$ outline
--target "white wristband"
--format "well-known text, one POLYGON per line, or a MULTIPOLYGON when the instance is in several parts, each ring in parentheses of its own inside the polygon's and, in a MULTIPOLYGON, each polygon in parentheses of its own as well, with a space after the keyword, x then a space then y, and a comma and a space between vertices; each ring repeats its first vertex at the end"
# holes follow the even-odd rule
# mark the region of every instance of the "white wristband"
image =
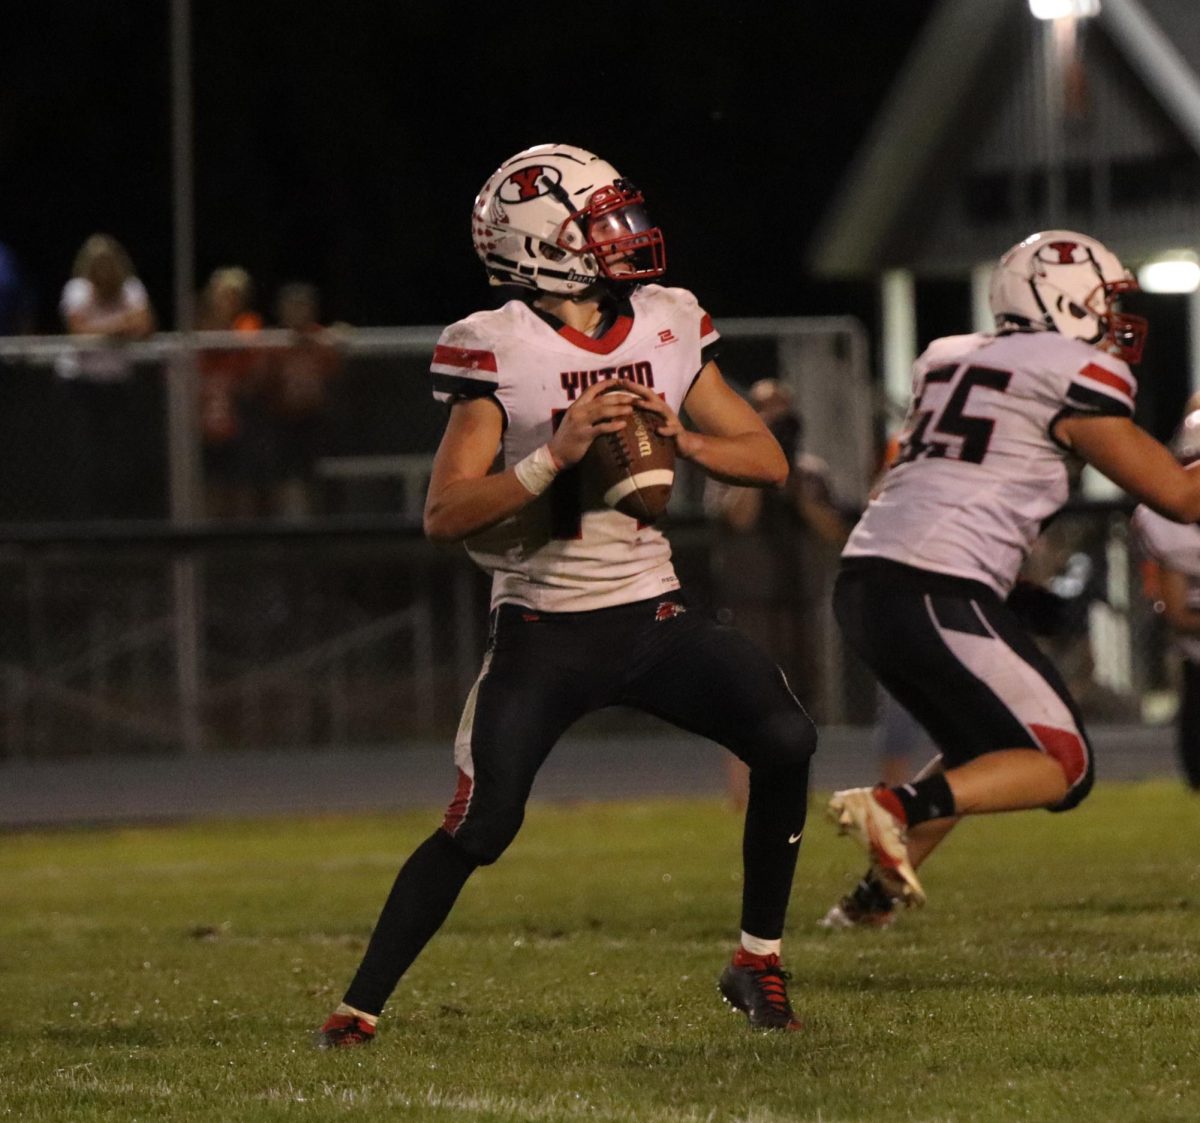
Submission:
POLYGON ((542 445, 514 465, 514 474, 523 487, 533 495, 539 495, 546 491, 559 473, 560 469, 547 445, 542 445))

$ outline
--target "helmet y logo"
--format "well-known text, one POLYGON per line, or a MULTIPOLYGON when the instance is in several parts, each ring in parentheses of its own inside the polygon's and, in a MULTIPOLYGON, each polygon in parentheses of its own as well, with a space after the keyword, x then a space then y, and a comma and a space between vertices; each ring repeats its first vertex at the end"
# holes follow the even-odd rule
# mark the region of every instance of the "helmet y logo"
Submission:
POLYGON ((561 180, 561 172, 550 166, 534 165, 519 169, 510 174, 500 187, 497 194, 502 201, 510 204, 530 201, 548 193, 549 186, 558 184, 561 180))
POLYGON ((1054 251, 1058 254, 1057 264, 1078 264, 1076 257, 1079 247, 1077 243, 1068 241, 1056 241, 1048 244, 1046 249, 1054 251))

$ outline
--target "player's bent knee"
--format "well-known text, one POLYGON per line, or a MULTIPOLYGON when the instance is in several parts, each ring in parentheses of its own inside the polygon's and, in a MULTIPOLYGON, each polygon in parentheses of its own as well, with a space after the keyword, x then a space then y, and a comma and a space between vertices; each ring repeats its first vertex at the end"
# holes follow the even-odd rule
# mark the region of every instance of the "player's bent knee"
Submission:
POLYGON ((1086 740, 1076 732, 1064 730, 1053 730, 1057 736, 1047 738, 1043 730, 1043 747, 1047 754, 1062 770, 1067 789, 1065 797, 1048 809, 1055 812, 1068 811, 1079 805, 1091 791, 1094 779, 1092 754, 1086 740))
POLYGON ((776 770, 795 770, 806 769, 816 749, 817 737, 815 726, 803 711, 796 709, 773 714, 761 727, 760 735, 761 749, 753 766, 776 770))
POLYGON ((481 866, 493 865, 503 854, 516 837, 523 822, 523 808, 514 813, 494 814, 489 816, 486 822, 467 823, 454 840, 470 859, 481 866))
POLYGON ((478 866, 488 866, 498 861, 512 840, 500 843, 490 840, 472 838, 461 844, 462 851, 478 866))
POLYGON ((1068 788, 1067 794, 1063 800, 1047 809, 1053 812, 1063 812, 1071 810, 1079 805, 1090 793, 1093 787, 1094 775, 1090 767, 1074 786, 1068 788))

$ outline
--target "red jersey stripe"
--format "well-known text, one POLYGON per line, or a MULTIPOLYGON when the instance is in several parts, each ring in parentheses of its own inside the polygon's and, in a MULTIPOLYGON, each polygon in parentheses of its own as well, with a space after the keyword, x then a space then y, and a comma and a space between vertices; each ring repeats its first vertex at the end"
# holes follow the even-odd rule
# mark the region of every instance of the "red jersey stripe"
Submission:
POLYGON ((700 335, 702 340, 709 335, 713 333, 714 329, 713 323, 709 314, 703 313, 700 328, 700 335))
POLYGON ((1128 380, 1114 372, 1097 364, 1090 363, 1078 372, 1080 376, 1099 382, 1120 392, 1132 399, 1135 393, 1134 386, 1128 380))
POLYGON ((498 372, 494 352, 454 347, 438 344, 435 348, 433 363, 473 370, 480 370, 493 373, 498 372))
POLYGON ((623 344, 631 332, 634 323, 633 316, 619 315, 613 323, 599 338, 593 338, 564 323, 557 329, 560 336, 577 347, 596 354, 610 354, 623 344))

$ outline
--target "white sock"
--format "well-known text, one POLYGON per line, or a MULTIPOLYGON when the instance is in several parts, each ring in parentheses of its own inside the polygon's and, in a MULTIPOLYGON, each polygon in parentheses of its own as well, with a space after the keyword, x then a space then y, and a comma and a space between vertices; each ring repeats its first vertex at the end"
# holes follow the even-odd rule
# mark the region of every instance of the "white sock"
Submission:
POLYGON ((762 956, 777 955, 781 953, 782 939, 769 940, 759 938, 742 931, 741 936, 741 945, 743 949, 752 954, 762 956))
POLYGON ((341 1015, 352 1016, 360 1019, 372 1027, 377 1026, 378 1015, 373 1015, 357 1009, 343 1002, 338 1005, 334 1012, 335 1015, 341 1015))

